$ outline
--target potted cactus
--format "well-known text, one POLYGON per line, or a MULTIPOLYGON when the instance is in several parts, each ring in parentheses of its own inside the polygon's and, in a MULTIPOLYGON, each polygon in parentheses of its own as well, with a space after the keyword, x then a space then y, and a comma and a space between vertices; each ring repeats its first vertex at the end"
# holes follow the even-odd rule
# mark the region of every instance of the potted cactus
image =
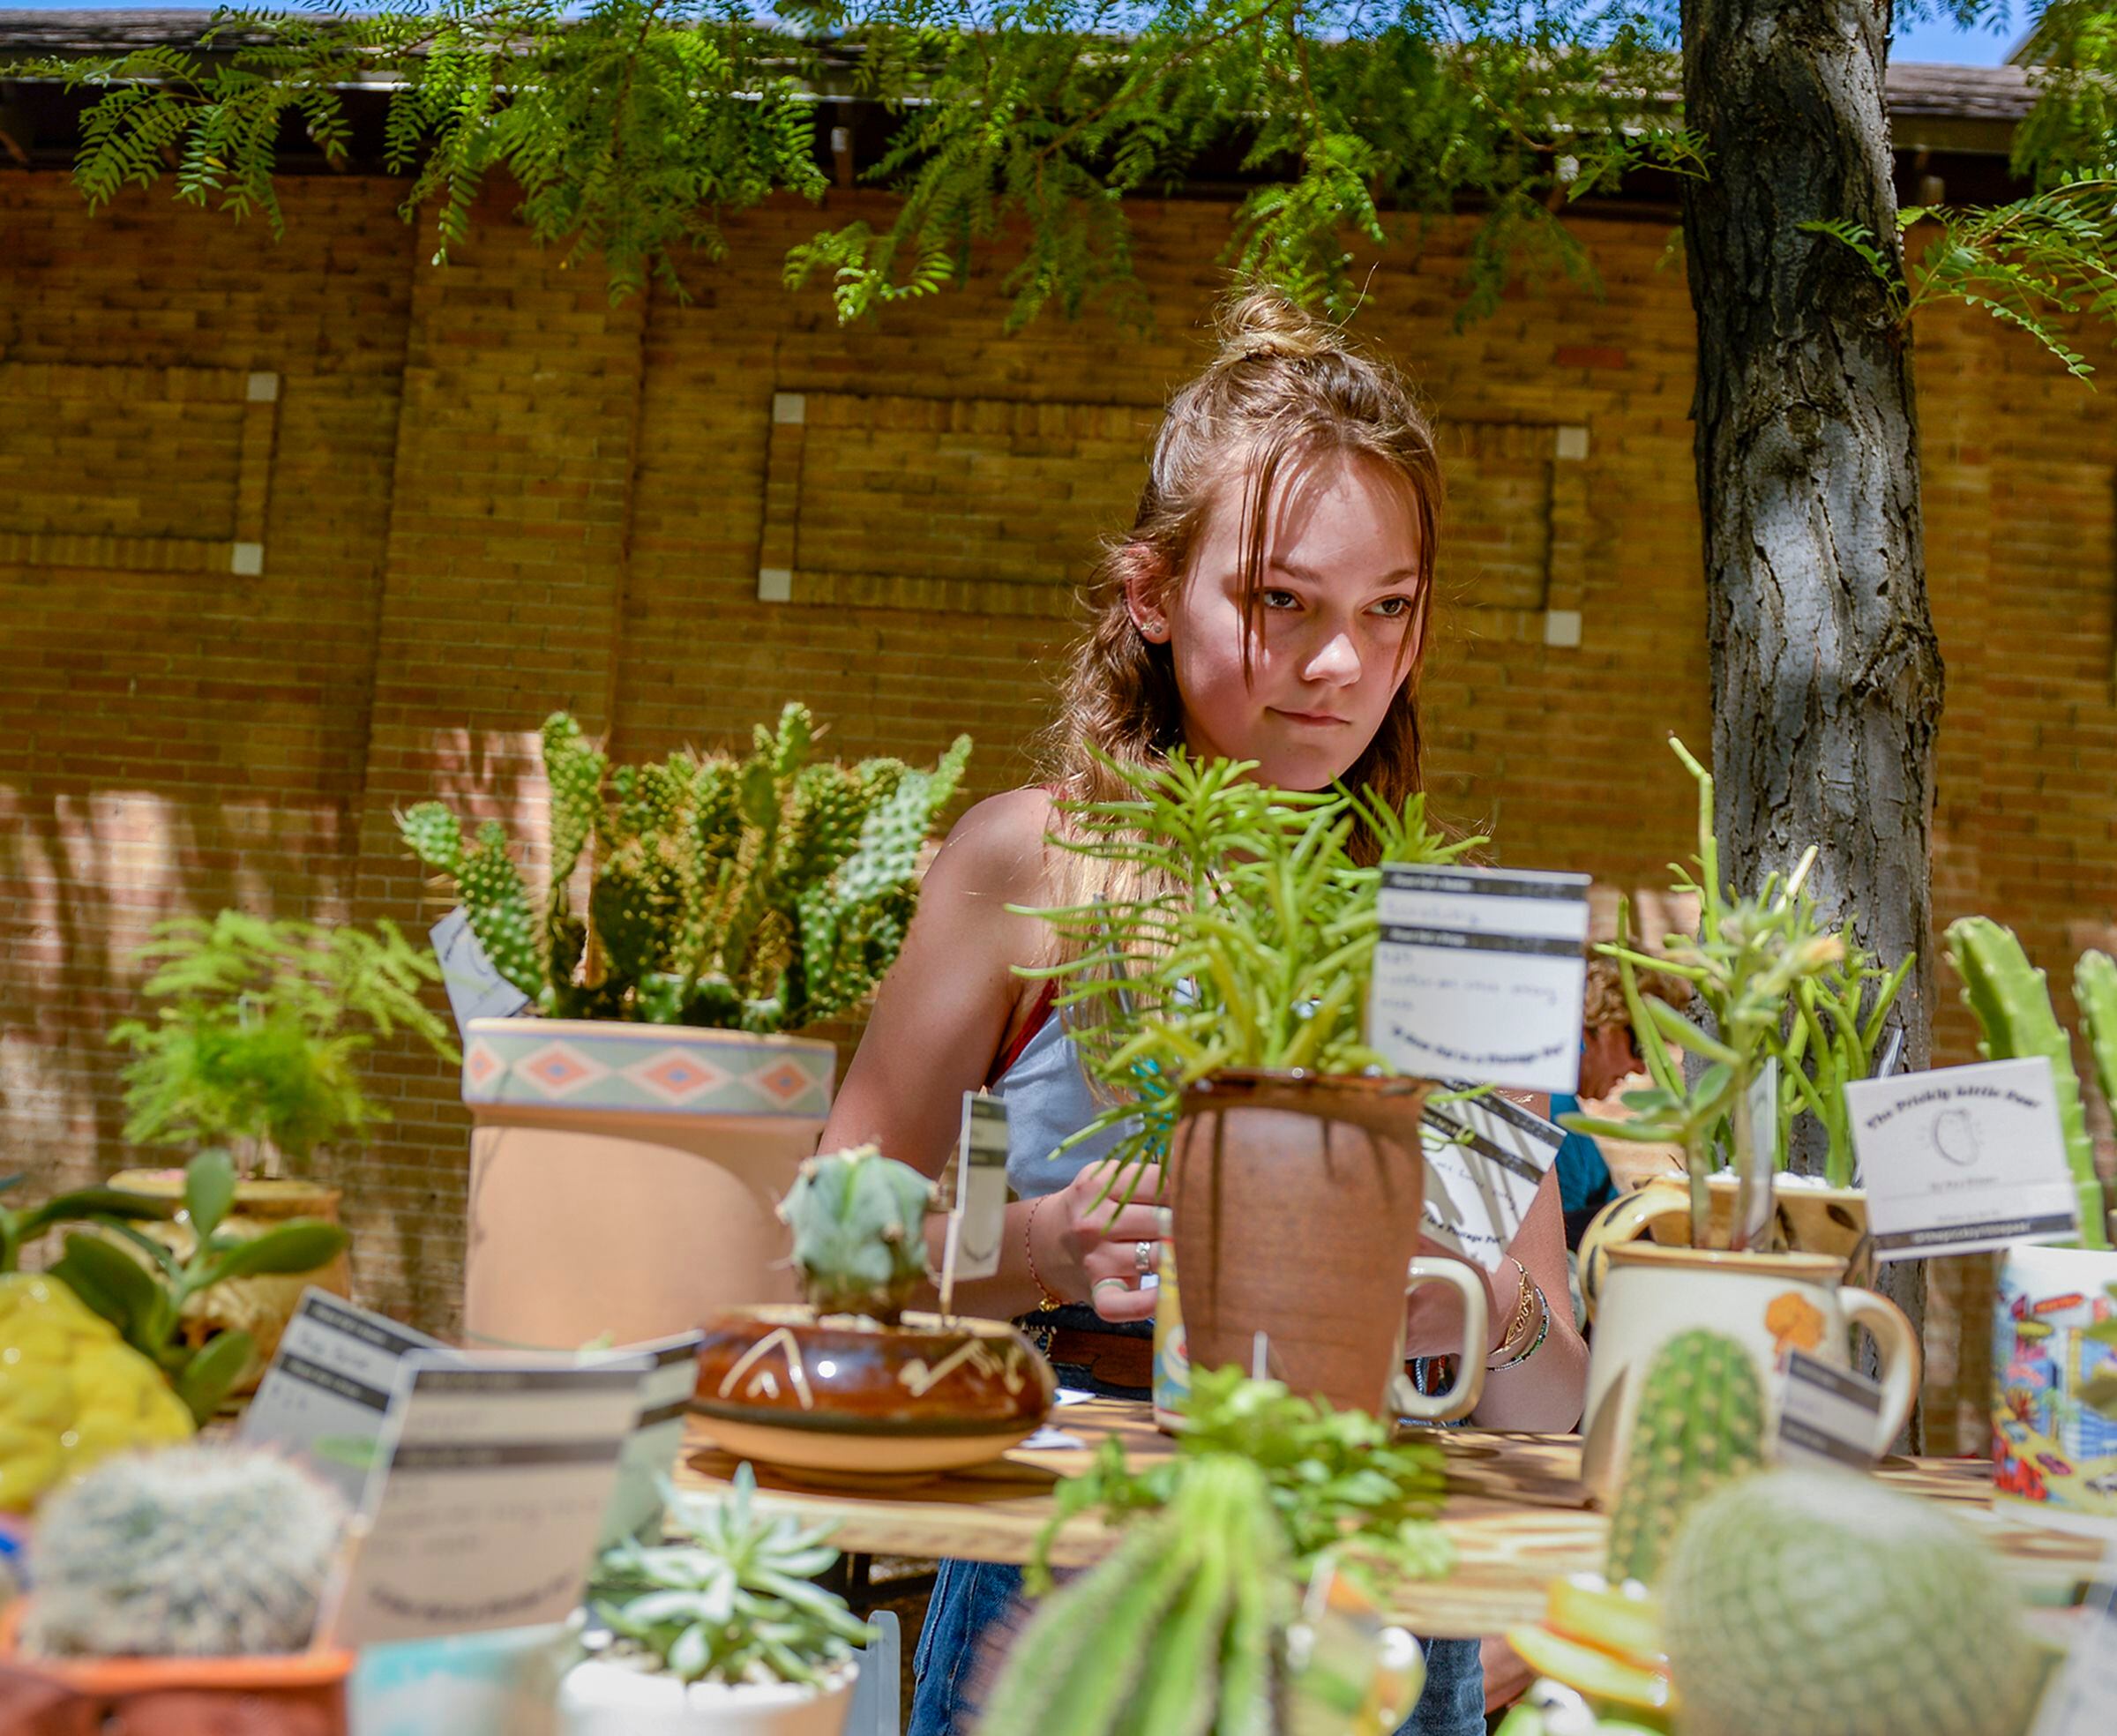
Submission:
POLYGON ((348 1651, 313 1646, 321 1598, 338 1560, 346 1512, 334 1493, 278 1456, 252 1449, 195 1445, 108 1459, 45 1505, 31 1544, 34 1594, 0 1611, 0 1727, 21 1736, 66 1736, 84 1729, 123 1727, 146 1736, 202 1736, 238 1727, 262 1736, 339 1736, 347 1729, 345 1682, 354 1660, 348 1651))
POLYGON ((907 1312, 930 1276, 923 1221, 934 1193, 930 1180, 870 1145, 815 1157, 803 1164, 779 1211, 792 1234, 792 1261, 806 1302, 726 1311, 707 1321, 693 1403, 722 1448, 805 1481, 902 1482, 994 1458, 1033 1432, 1048 1413, 1056 1393, 1051 1368, 1017 1330, 1004 1322, 907 1312))
POLYGON ((858 1672, 854 1649, 874 1637, 838 1598, 812 1582, 838 1560, 825 1530, 757 1513, 754 1476, 745 1463, 724 1500, 664 1487, 669 1527, 681 1540, 659 1546, 624 1541, 602 1555, 590 1586, 590 1606, 605 1630, 593 1635, 593 1650, 562 1680, 558 1699, 559 1726, 568 1736, 841 1736, 858 1672))
POLYGON ((689 1328, 718 1306, 792 1298, 784 1231, 772 1208, 823 1127, 835 1066, 832 1044, 792 1034, 857 1008, 895 959, 912 911, 922 845, 960 781, 970 745, 961 737, 930 772, 881 758, 847 767, 813 760, 811 714, 789 704, 774 730, 759 726, 748 757, 674 755, 662 763, 612 767, 565 714, 554 715, 542 732, 550 800, 543 894, 533 899, 503 827, 488 820, 470 840, 445 805, 426 802, 400 816, 405 842, 453 890, 491 965, 526 998, 531 1017, 471 1020, 466 1036, 462 1093, 474 1115, 463 1325, 473 1340, 564 1348, 603 1333, 633 1342, 689 1328), (577 907, 574 879, 585 862, 587 894, 577 907))

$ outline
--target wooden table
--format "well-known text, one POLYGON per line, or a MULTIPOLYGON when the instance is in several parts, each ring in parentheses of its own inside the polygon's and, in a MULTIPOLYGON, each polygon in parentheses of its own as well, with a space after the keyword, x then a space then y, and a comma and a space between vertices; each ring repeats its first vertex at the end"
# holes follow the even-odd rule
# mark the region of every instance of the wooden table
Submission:
MULTIPOLYGON (((1432 1436, 1446 1455, 1449 1493, 1440 1522, 1456 1548, 1457 1566, 1443 1581, 1404 1583, 1391 1601, 1393 1618, 1427 1637, 1477 1637, 1539 1619, 1549 1577, 1601 1567, 1608 1520, 1591 1508, 1579 1479, 1579 1439, 1438 1429, 1432 1436)), ((805 1490, 760 1467, 759 1505, 810 1520, 835 1521, 834 1543, 848 1552, 924 1559, 943 1556, 1021 1563, 1054 1509, 1051 1491, 1059 1478, 1081 1471, 1103 1439, 1118 1434, 1135 1463, 1171 1451, 1143 1403, 1094 1399, 1058 1409, 1050 1425, 1081 1445, 1008 1454, 1003 1460, 898 1493, 805 1490)), ((1895 1459, 1880 1468, 1882 1480, 1951 1506, 1989 1538, 2044 1601, 2069 1602, 2102 1558, 2101 1541, 2035 1527, 1991 1506, 1989 1466, 1974 1461, 1895 1459)), ((724 1487, 736 1463, 713 1445, 702 1418, 692 1417, 676 1477, 679 1485, 698 1490, 724 1487)), ((1086 1565, 1113 1548, 1117 1534, 1091 1515, 1071 1520, 1055 1539, 1051 1557, 1058 1565, 1086 1565)))

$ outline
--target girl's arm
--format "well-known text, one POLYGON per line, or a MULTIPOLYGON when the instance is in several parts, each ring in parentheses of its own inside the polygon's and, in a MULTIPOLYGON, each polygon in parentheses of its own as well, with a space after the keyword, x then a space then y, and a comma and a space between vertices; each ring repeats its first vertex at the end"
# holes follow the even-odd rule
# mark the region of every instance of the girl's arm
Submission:
MULTIPOLYGON (((819 1148, 828 1150, 872 1141, 887 1155, 937 1178, 955 1153, 964 1092, 979 1089, 1035 991, 1013 969, 1044 957, 1050 937, 1036 921, 1009 913, 1008 904, 1046 904, 1044 850, 1051 804, 1044 791, 1024 789, 978 803, 955 826, 924 877, 915 916, 898 961, 882 984, 864 1036, 834 1101, 819 1148)), ((1152 1313, 1153 1292, 1133 1289, 1133 1244, 1157 1238, 1158 1177, 1150 1172, 1121 1210, 1097 1198, 1110 1179, 1106 1166, 1094 1165, 1057 1194, 1008 1206, 998 1275, 958 1284, 954 1304, 963 1313, 1005 1319, 1035 1308, 1048 1292, 1069 1301, 1092 1301, 1110 1319, 1141 1318, 1152 1313), (1096 1277, 1132 1278, 1093 1291, 1096 1277)), ((928 1224, 930 1254, 939 1269, 943 1220, 928 1224)))

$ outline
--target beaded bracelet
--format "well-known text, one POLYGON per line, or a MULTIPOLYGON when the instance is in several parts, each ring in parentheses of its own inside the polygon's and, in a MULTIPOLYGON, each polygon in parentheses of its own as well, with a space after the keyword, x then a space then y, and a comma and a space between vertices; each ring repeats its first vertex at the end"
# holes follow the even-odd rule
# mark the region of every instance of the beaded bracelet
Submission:
POLYGON ((1503 1372, 1526 1362, 1540 1349, 1547 1337, 1551 1321, 1551 1313, 1544 1292, 1532 1283, 1531 1286, 1541 1317, 1535 1336, 1526 1348, 1505 1362, 1487 1365, 1487 1373, 1503 1372))
POLYGON ((1048 1313, 1064 1306, 1064 1299, 1053 1292, 1042 1278, 1035 1265, 1032 1241, 1033 1225, 1036 1213, 1047 1196, 1040 1196, 1033 1204, 1025 1220, 1024 1237, 1025 1260, 1029 1275, 1041 1294, 1036 1307, 1038 1313, 1048 1313))

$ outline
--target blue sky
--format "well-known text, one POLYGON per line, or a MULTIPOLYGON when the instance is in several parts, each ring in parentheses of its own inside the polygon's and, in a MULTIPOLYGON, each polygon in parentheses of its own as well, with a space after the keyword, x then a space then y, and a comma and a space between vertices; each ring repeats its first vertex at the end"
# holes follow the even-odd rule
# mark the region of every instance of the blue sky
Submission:
MULTIPOLYGON (((2015 39, 2016 31, 1996 35, 1982 31, 1966 32, 1947 24, 1921 24, 1900 31, 1893 56, 1899 60, 1987 65, 2001 64, 2015 39)), ((0 0, 0 11, 15 10, 46 11, 86 11, 122 10, 116 7, 82 6, 78 0, 0 0)), ((155 0, 143 0, 148 5, 155 0)))

